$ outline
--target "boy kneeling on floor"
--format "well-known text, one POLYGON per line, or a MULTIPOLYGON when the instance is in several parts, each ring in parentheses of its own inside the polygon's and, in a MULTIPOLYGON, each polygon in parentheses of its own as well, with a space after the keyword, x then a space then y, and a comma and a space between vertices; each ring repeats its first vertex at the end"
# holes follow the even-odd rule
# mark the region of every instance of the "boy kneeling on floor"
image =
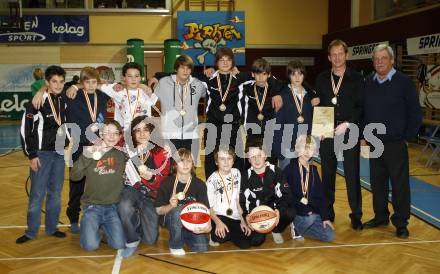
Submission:
POLYGON ((209 203, 207 195, 207 188, 205 183, 200 179, 195 176, 194 162, 190 149, 181 148, 176 151, 175 161, 172 168, 175 175, 168 177, 160 186, 155 203, 156 211, 158 215, 164 215, 164 223, 169 232, 169 246, 171 254, 180 256, 185 255, 184 244, 188 245, 193 252, 203 252, 208 250, 208 234, 211 230, 211 224, 209 221, 207 226, 202 229, 190 231, 183 227, 180 215, 182 209, 184 205, 190 202, 201 202, 209 208, 209 203))
POLYGON ((328 210, 324 202, 323 187, 316 166, 310 163, 313 155, 316 150, 316 141, 310 136, 302 135, 297 138, 295 149, 298 154, 299 158, 295 158, 291 160, 289 165, 284 170, 284 181, 289 184, 291 190, 293 195, 293 203, 297 214, 291 227, 292 239, 301 239, 300 235, 309 237, 318 240, 328 242, 333 241, 335 237, 334 228, 330 220, 328 210))
POLYGON ((125 154, 114 147, 118 142, 122 133, 122 129, 119 123, 113 120, 106 120, 100 135, 103 139, 102 144, 85 147, 83 153, 73 166, 70 174, 72 181, 78 181, 85 176, 86 177, 84 193, 81 198, 81 202, 83 209, 83 214, 80 224, 80 244, 82 248, 89 251, 96 250, 99 246, 101 240, 100 229, 104 231, 109 246, 115 249, 123 249, 126 242, 122 225, 118 214, 117 205, 119 201, 123 187, 123 176, 125 168, 125 154))

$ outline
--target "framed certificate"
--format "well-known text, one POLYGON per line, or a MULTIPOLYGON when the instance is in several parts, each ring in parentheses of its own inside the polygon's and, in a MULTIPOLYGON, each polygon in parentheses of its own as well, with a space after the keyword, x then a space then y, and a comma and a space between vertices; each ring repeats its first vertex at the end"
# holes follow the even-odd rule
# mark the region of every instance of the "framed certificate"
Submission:
POLYGON ((326 138, 333 138, 334 136, 334 107, 314 107, 312 126, 312 136, 316 136, 319 137, 323 136, 326 138))

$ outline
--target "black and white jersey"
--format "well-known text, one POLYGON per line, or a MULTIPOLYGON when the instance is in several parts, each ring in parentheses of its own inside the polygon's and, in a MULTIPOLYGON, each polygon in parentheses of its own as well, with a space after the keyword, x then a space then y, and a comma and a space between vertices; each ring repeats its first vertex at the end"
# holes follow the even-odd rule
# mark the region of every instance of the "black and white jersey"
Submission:
POLYGON ((243 217, 247 216, 255 207, 262 205, 268 206, 274 209, 285 208, 291 204, 291 192, 288 184, 282 182, 282 174, 280 169, 266 161, 266 169, 263 176, 257 174, 252 167, 248 169, 242 174, 242 178, 240 194, 240 204, 243 211, 243 217))
POLYGON ((240 123, 240 119, 241 115, 239 109, 240 106, 239 101, 239 86, 250 78, 250 74, 241 72, 241 73, 235 75, 231 74, 222 74, 216 71, 210 79, 206 79, 206 83, 208 88, 207 93, 208 95, 206 108, 207 122, 217 124, 223 124, 225 121, 225 115, 232 115, 232 123, 240 123), (225 93, 229 84, 229 80, 231 82, 228 93, 223 102, 222 101, 222 97, 225 93), (218 86, 218 82, 217 77, 220 76, 221 92, 218 86), (222 104, 224 104, 226 108, 223 112, 219 109, 222 104))
POLYGON ((24 153, 30 159, 37 157, 37 151, 55 151, 55 143, 59 127, 60 127, 56 121, 48 100, 52 100, 56 113, 60 113, 61 123, 65 123, 65 103, 63 99, 60 95, 45 93, 43 96, 43 102, 42 107, 38 110, 34 108, 31 102, 27 104, 25 113, 23 115, 20 132, 21 134, 21 140, 24 153))
MULTIPOLYGON (((267 93, 261 113, 264 115, 264 120, 259 120, 258 115, 260 111, 257 104, 254 88, 256 84, 255 80, 250 80, 245 82, 239 86, 239 97, 240 103, 239 110, 242 118, 242 122, 245 126, 249 123, 253 123, 258 124, 264 131, 265 123, 269 120, 275 118, 275 110, 272 106, 272 97, 276 96, 281 94, 282 85, 278 80, 271 76, 268 81, 268 86, 267 93)), ((259 102, 263 102, 264 92, 264 87, 256 86, 256 93, 258 97, 259 102)))

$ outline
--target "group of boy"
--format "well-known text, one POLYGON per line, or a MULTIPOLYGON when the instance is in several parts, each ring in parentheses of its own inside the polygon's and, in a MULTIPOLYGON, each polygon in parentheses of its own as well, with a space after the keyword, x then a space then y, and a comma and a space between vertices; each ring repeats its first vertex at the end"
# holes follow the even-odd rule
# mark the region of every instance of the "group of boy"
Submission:
MULTIPOLYGON (((220 48, 215 59, 217 70, 209 76, 194 74, 192 59, 184 54, 177 58, 174 67, 176 73, 155 80, 154 93, 149 86, 140 84, 142 69, 135 63, 127 63, 122 70, 123 84, 101 84, 98 72, 93 67, 82 68, 79 84, 63 90, 65 71, 59 66, 49 66, 45 73, 46 84, 36 95, 24 114, 21 132, 24 150, 30 161, 31 183, 26 233, 15 241, 20 244, 36 238, 40 224, 40 213, 43 201, 46 196, 46 234, 61 238, 67 236, 57 228, 61 204, 60 198, 64 177, 64 160, 58 144, 63 130, 68 138, 69 148, 77 148, 72 157, 73 166, 70 171, 69 205, 67 211, 73 233, 81 233, 81 247, 89 251, 98 248, 102 229, 110 246, 121 251, 124 257, 132 256, 140 241, 151 244, 157 240, 158 220, 151 229, 136 229, 160 215, 170 234, 169 247, 173 255, 184 255, 183 245, 187 244, 193 251, 206 251, 211 246, 230 240, 240 248, 261 245, 267 236, 253 230, 248 219, 250 212, 259 205, 267 205, 276 211, 276 226, 272 233, 274 241, 279 244, 284 242, 281 232, 290 225, 292 239, 301 239, 304 235, 323 241, 332 241, 335 235, 332 223, 334 219, 333 204, 329 201, 328 186, 324 188, 316 168, 311 161, 318 147, 318 141, 310 136, 313 106, 319 104, 320 94, 304 86, 305 68, 299 61, 289 62, 286 72, 290 83, 284 86, 272 76, 269 63, 263 59, 254 60, 251 73, 236 72, 233 51, 227 48, 220 48), (147 149, 134 154, 129 151, 140 146, 140 125, 146 129, 148 143, 154 130, 153 121, 147 121, 156 102, 160 100, 160 133, 169 148, 160 152, 168 156, 148 161, 152 151, 147 149), (179 218, 179 213, 183 205, 191 201, 198 201, 210 206, 212 222, 206 229, 190 232, 183 228, 179 218), (206 184, 195 176, 194 163, 199 152, 198 102, 202 97, 206 97, 207 122, 214 126, 215 135, 211 136, 207 130, 204 135, 205 150, 210 149, 205 158, 205 170, 206 184), (270 151, 266 147, 267 126, 272 119, 281 125, 281 130, 274 130, 274 145, 270 151), (143 205, 136 205, 141 199, 156 211, 148 210, 148 217, 126 218, 119 215, 132 210, 142 215, 143 205), (128 188, 138 191, 146 197, 136 198, 127 194, 129 207, 121 206, 121 194, 128 188), (111 98, 116 103, 115 120, 106 120, 106 102, 111 98), (72 124, 78 125, 81 132, 75 136, 72 124), (285 134, 287 125, 293 125, 293 133, 285 134), (80 207, 84 213, 79 227, 80 207), (129 231, 141 232, 129 238, 129 231), (235 157, 238 153, 249 162, 235 157), (294 152, 298 153, 292 160, 289 154, 294 152), (158 171, 153 169, 162 165, 166 167, 158 171)), ((351 215, 354 229, 361 229, 360 215, 351 215)), ((331 51, 341 45, 335 44, 331 51)))

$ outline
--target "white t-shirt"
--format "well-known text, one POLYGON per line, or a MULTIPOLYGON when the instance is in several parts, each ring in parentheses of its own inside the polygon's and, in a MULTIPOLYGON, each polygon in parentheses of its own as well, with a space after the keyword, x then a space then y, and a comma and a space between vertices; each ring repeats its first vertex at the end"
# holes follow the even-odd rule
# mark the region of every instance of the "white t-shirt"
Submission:
POLYGON ((216 215, 221 215, 236 220, 240 220, 241 216, 237 206, 239 206, 238 202, 240 189, 241 175, 239 170, 235 168, 232 168, 231 173, 227 176, 222 176, 225 186, 223 184, 218 172, 213 172, 206 182, 207 186, 208 197, 210 206, 214 211, 216 215), (233 211, 232 215, 228 216, 226 212, 230 207, 233 211), (226 187, 227 195, 224 188, 226 187), (230 205, 228 202, 228 196, 229 198, 230 205))
POLYGON ((114 119, 119 122, 124 129, 128 129, 133 118, 137 116, 144 115, 151 117, 151 107, 155 105, 158 99, 156 95, 152 94, 150 97, 146 95, 142 89, 125 89, 121 91, 117 92, 112 89, 117 84, 103 84, 100 89, 106 94, 114 100, 115 106, 115 110, 114 119), (139 100, 137 97, 139 93, 139 100), (127 99, 130 98, 130 101, 127 99))

